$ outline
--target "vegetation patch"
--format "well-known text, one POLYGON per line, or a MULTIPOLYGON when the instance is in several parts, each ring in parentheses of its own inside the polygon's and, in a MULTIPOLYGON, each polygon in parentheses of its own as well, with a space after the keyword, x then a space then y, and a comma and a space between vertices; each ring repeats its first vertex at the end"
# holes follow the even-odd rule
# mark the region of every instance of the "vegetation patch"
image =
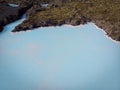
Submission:
POLYGON ((10 2, 14 2, 18 3, 22 1, 23 3, 27 1, 33 4, 32 8, 29 9, 27 13, 27 18, 23 23, 16 27, 13 31, 17 31, 26 30, 38 27, 53 26, 65 24, 69 24, 74 25, 84 24, 88 22, 94 22, 96 25, 105 30, 106 33, 112 38, 120 41, 120 0, 29 0, 2 0, 5 1, 10 2), (44 3, 48 3, 49 4, 48 7, 43 7, 39 6, 44 3))

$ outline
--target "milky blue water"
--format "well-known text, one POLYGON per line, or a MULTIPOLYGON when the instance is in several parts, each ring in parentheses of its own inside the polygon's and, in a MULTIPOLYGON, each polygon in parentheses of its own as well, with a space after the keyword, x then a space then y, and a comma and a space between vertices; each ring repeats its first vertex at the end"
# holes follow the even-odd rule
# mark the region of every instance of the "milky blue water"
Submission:
POLYGON ((107 38, 106 37, 102 30, 97 29, 95 25, 93 23, 89 23, 85 25, 76 27, 67 26, 55 27, 39 28, 32 31, 23 32, 17 33, 12 33, 11 30, 13 30, 15 26, 19 24, 23 21, 25 20, 25 16, 24 16, 19 20, 10 24, 5 27, 3 32, 1 33, 0 34, 0 90, 120 90, 120 44, 118 44, 114 42, 107 38))
POLYGON ((41 4, 42 7, 46 7, 50 4, 41 4))
POLYGON ((12 4, 8 4, 9 6, 14 7, 18 7, 20 5, 12 4))

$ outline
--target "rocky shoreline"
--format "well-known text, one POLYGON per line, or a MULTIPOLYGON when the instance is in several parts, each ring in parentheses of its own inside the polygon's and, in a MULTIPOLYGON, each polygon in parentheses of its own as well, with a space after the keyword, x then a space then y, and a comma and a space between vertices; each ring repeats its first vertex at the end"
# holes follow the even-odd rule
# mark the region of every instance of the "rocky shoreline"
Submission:
POLYGON ((20 3, 18 7, 14 7, 10 6, 8 2, 4 1, 1 1, 0 4, 0 32, 2 32, 5 25, 6 25, 17 20, 21 18, 21 16, 33 5, 31 3, 23 2, 25 3, 20 3))
MULTIPOLYGON (((5 25, 20 18, 22 14, 26 12, 26 16, 27 16, 26 20, 21 24, 16 27, 15 28, 12 32, 27 31, 25 30, 33 29, 39 27, 58 26, 65 24, 73 25, 74 26, 82 24, 86 24, 88 22, 92 22, 96 24, 99 27, 103 29, 104 29, 108 36, 117 41, 120 41, 120 18, 117 16, 120 16, 120 11, 118 7, 116 7, 120 5, 120 1, 119 0, 115 0, 114 2, 111 0, 107 0, 107 4, 104 0, 99 1, 93 0, 80 0, 82 1, 76 0, 65 0, 67 1, 59 0, 55 1, 47 0, 36 0, 29 2, 29 0, 24 0, 24 1, 20 3, 18 8, 11 8, 14 9, 16 10, 11 10, 17 13, 12 13, 14 17, 15 18, 10 18, 11 21, 9 21, 9 18, 5 24, 2 24, 0 23, 0 31, 2 31, 4 25, 5 25), (47 2, 49 4, 47 7, 43 7, 42 4, 47 2)), ((11 14, 6 11, 5 15, 4 18, 12 16, 11 14)), ((5 21, 5 20, 1 21, 0 22, 4 23, 5 21)), ((2 13, 0 17, 1 18, 3 14, 4 13, 2 13)), ((9 8, 11 7, 8 6, 4 6, 9 8)))
POLYGON ((6 4, 7 5, 3 4, 5 5, 1 4, 0 5, 0 11, 1 9, 0 14, 0 32, 2 32, 3 28, 6 24, 10 23, 20 18, 18 14, 18 8, 16 8, 9 6, 6 4))

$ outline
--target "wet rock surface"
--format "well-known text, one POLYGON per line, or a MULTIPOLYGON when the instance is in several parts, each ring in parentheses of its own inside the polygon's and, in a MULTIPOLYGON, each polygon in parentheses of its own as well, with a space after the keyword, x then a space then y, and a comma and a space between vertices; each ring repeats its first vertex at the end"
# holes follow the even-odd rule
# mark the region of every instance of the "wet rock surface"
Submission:
POLYGON ((19 17, 18 8, 16 8, 9 6, 6 4, 0 4, 0 30, 1 32, 4 26, 5 25, 18 19, 19 18, 21 17, 19 17))
POLYGON ((16 20, 20 19, 20 18, 23 14, 24 13, 32 6, 32 4, 27 2, 20 3, 18 7, 14 7, 10 6, 8 2, 4 1, 0 1, 0 31, 1 33, 3 31, 3 27, 7 24, 8 24, 16 20))

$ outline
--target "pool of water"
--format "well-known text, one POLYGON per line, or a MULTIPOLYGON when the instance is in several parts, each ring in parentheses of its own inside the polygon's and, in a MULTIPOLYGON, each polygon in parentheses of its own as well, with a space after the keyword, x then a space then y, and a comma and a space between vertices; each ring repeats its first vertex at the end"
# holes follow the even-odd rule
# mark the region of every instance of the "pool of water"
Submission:
POLYGON ((5 31, 0 34, 0 90, 120 90, 120 44, 118 44, 114 42, 107 38, 103 32, 97 28, 96 27, 93 23, 89 23, 85 25, 77 26, 73 27, 64 25, 59 27, 54 27, 38 28, 34 30, 25 32, 13 33, 10 31, 14 29, 15 25, 16 26, 26 19, 24 15, 21 19, 6 26, 5 26, 4 30, 5 31))
POLYGON ((19 5, 15 4, 8 4, 9 6, 14 7, 19 7, 19 5))

